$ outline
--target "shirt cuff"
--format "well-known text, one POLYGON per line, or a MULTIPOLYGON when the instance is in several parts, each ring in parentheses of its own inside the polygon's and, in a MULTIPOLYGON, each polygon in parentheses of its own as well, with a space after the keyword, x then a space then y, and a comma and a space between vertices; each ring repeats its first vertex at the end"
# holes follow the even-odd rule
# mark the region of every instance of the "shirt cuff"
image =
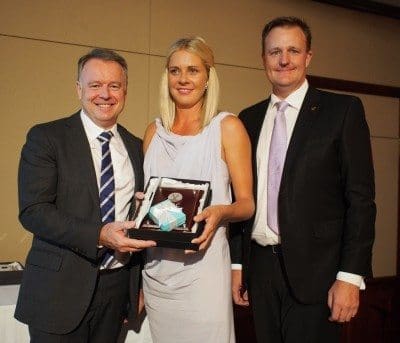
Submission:
POLYGON ((242 270, 242 265, 240 264, 231 264, 231 270, 242 270))
POLYGON ((360 290, 365 290, 366 288, 365 281, 364 283, 364 278, 360 275, 346 272, 340 271, 337 274, 336 279, 342 281, 350 283, 360 288, 360 290))

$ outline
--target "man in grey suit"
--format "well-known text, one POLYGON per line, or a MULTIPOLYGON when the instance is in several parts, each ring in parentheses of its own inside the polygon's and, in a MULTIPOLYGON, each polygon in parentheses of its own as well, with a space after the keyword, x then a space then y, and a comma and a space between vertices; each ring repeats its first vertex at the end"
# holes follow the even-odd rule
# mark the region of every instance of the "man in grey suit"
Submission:
POLYGON ((126 231, 134 226, 127 218, 135 210, 134 192, 143 189, 142 154, 141 141, 116 122, 124 107, 127 88, 127 64, 123 57, 113 51, 105 49, 94 49, 79 59, 78 69, 77 92, 82 106, 81 110, 69 117, 34 126, 29 132, 21 156, 19 171, 19 218, 23 226, 33 234, 33 242, 27 258, 15 314, 16 319, 28 324, 32 342, 116 342, 125 317, 134 318, 137 314, 140 268, 139 250, 156 245, 151 241, 143 241, 126 238, 126 231))
POLYGON ((279 17, 266 24, 262 34, 262 56, 266 74, 272 85, 272 93, 270 97, 242 111, 239 115, 249 134, 252 146, 252 152, 256 213, 249 221, 232 225, 230 242, 233 265, 232 280, 233 296, 236 304, 248 305, 247 291, 253 312, 256 332, 258 342, 285 343, 338 342, 340 323, 350 321, 357 313, 359 302, 359 289, 363 287, 363 278, 372 275, 371 263, 375 216, 374 179, 369 132, 361 102, 358 98, 319 90, 307 85, 306 71, 312 57, 310 29, 306 23, 296 17, 279 17))

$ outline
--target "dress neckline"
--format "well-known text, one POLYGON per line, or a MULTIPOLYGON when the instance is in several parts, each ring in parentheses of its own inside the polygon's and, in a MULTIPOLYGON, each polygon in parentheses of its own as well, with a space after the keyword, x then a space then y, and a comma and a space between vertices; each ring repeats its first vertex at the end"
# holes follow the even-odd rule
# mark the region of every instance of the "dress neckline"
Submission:
POLYGON ((209 125, 208 125, 205 127, 198 133, 194 135, 182 135, 175 133, 171 131, 168 132, 163 125, 161 120, 162 119, 158 118, 156 120, 157 131, 162 134, 168 136, 173 139, 181 140, 185 140, 184 141, 196 138, 202 135, 206 130, 209 125))

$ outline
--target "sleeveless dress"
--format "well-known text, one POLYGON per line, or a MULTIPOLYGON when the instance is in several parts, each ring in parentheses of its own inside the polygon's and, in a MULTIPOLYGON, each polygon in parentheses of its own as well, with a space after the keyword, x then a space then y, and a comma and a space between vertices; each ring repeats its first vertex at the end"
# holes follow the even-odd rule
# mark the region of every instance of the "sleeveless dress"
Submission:
MULTIPOLYGON (((146 262, 142 273, 146 310, 154 343, 235 343, 231 290, 231 270, 229 249, 226 236, 226 227, 222 226, 217 229, 210 245, 206 251, 185 255, 183 250, 164 248, 151 248, 146 250, 146 262)), ((222 111, 196 136, 182 136, 167 132, 163 127, 160 119, 156 119, 156 132, 149 146, 145 157, 144 166, 146 183, 150 176, 160 176, 210 181, 212 193, 211 204, 230 204, 231 200, 229 171, 221 156, 221 120, 230 114, 222 111)))

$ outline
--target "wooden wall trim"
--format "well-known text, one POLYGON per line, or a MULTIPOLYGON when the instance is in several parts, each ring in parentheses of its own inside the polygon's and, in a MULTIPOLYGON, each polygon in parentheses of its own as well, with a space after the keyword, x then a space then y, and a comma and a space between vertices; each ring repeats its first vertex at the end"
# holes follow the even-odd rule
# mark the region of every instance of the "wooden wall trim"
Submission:
POLYGON ((373 95, 383 96, 387 97, 400 98, 400 87, 388 86, 361 82, 338 79, 318 76, 308 75, 307 78, 311 85, 315 87, 320 88, 342 91, 373 95))
POLYGON ((388 4, 383 2, 363 0, 314 0, 314 1, 347 8, 364 12, 380 15, 397 19, 400 19, 400 7, 388 4))
POLYGON ((361 342, 365 343, 388 342, 399 342, 400 334, 400 277, 378 277, 378 278, 366 280, 366 290, 360 293, 360 306, 357 316, 348 323, 344 324, 342 332, 341 343, 348 343, 361 342))
MULTIPOLYGON (((367 278, 365 281, 366 285, 384 285, 382 284, 388 285, 395 284, 400 282, 400 277, 396 276, 384 276, 386 277, 381 277, 367 278)), ((400 289, 397 290, 400 291, 400 289)))
MULTIPOLYGON (((342 326, 342 330, 340 343, 348 343, 361 342, 365 343, 390 342, 399 342, 400 332, 400 277, 382 277, 366 279, 366 290, 360 293, 360 303, 359 312, 355 318, 342 326)), ((234 305, 234 311, 236 343, 243 343, 256 342, 251 307, 242 307, 234 305)))

